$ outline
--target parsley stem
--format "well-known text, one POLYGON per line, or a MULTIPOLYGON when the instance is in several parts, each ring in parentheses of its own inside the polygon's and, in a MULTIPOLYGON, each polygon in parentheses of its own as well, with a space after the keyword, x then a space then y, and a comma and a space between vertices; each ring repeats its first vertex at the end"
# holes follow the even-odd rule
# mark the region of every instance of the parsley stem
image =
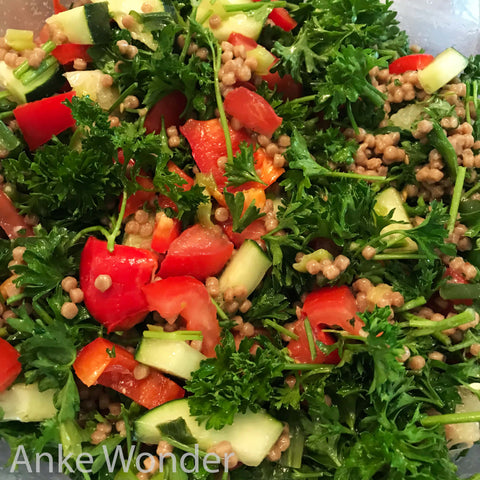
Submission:
POLYGON ((448 225, 447 228, 449 234, 453 233, 457 219, 458 212, 465 180, 466 168, 462 166, 458 168, 451 204, 450 208, 448 225))
POLYGON ((467 423, 480 422, 480 411, 476 411, 474 412, 465 412, 448 414, 438 415, 433 415, 425 417, 421 419, 421 424, 425 427, 450 424, 467 423))
POLYGON ((282 335, 286 335, 294 340, 298 340, 299 336, 294 333, 270 319, 267 319, 263 321, 264 326, 272 328, 282 335))
POLYGON ((219 316, 221 320, 229 322, 230 320, 230 319, 217 302, 212 298, 211 297, 211 301, 215 307, 217 311, 217 315, 219 316))
POLYGON ((123 101, 125 98, 136 90, 138 86, 138 82, 134 82, 125 89, 111 106, 108 111, 108 113, 112 113, 123 101))
POLYGON ((346 106, 347 110, 347 114, 351 124, 353 128, 356 135, 360 135, 358 134, 360 133, 358 125, 353 114, 352 107, 352 103, 349 101, 348 101, 346 106))
POLYGON ((91 226, 93 227, 88 227, 82 230, 76 235, 72 241, 72 245, 74 244, 81 238, 85 235, 90 233, 97 232, 101 232, 103 236, 108 237, 109 233, 104 227, 100 226, 91 226))
POLYGON ((425 304, 427 302, 426 301, 425 297, 421 296, 418 297, 406 303, 401 307, 395 309, 395 312, 405 312, 421 306, 425 304))
POLYGON ((310 96, 305 96, 301 97, 291 100, 286 104, 288 105, 302 103, 308 103, 315 100, 316 96, 317 95, 308 95, 310 96))
POLYGON ((475 311, 469 307, 464 312, 437 322, 414 315, 409 313, 405 313, 404 316, 408 321, 408 327, 419 329, 412 332, 412 336, 424 336, 431 335, 435 332, 442 332, 449 329, 458 327, 471 322, 475 319, 475 311))
POLYGON ((121 226, 125 213, 127 201, 128 198, 126 189, 124 189, 122 197, 122 201, 120 209, 117 220, 111 233, 107 238, 107 247, 110 252, 113 252, 115 244, 116 237, 120 234, 121 226))
POLYGON ((437 149, 442 156, 445 162, 450 175, 455 181, 458 169, 458 158, 456 152, 439 123, 433 120, 433 128, 427 136, 432 146, 437 149))
POLYGON ((312 362, 317 356, 315 340, 311 325, 308 319, 309 318, 305 318, 304 323, 308 344, 310 351, 312 362))
POLYGON ((378 254, 373 257, 373 260, 379 261, 390 260, 416 260, 428 258, 427 256, 419 254, 399 253, 397 254, 378 254))
POLYGON ((308 371, 315 371, 318 373, 329 373, 333 370, 334 366, 325 364, 307 364, 300 363, 298 364, 286 364, 282 366, 282 370, 308 371))
POLYGON ((205 451, 196 449, 190 446, 178 441, 171 437, 166 435, 162 435, 162 439, 168 442, 172 446, 181 450, 188 453, 196 454, 198 453, 199 458, 203 458, 208 454, 205 451))
POLYGON ((347 172, 327 171, 329 172, 323 172, 320 174, 321 176, 337 178, 347 178, 359 180, 374 181, 384 182, 387 181, 387 178, 383 176, 363 175, 347 172))
POLYGON ((468 198, 475 193, 480 190, 480 182, 478 182, 463 195, 463 199, 467 199, 468 198))
POLYGON ((156 331, 144 331, 143 336, 145 338, 159 339, 166 340, 178 341, 182 341, 203 340, 203 334, 199 331, 188 331, 183 331, 174 332, 156 331))
MULTIPOLYGON (((190 45, 192 35, 191 28, 191 24, 190 19, 191 19, 195 20, 196 18, 198 7, 198 3, 195 2, 194 7, 189 18, 188 25, 187 33, 185 37, 185 42, 180 55, 179 59, 182 63, 184 61, 188 51, 188 49, 190 45)), ((210 15, 210 9, 207 13, 209 15, 204 19, 200 19, 203 20, 198 23, 202 24, 210 15)), ((181 15, 177 15, 180 17, 181 19, 181 15)))

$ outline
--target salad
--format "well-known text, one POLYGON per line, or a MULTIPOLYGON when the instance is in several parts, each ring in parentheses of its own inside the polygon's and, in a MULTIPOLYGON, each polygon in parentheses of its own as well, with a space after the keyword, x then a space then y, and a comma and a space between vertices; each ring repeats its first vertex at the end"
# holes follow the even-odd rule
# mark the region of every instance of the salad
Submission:
POLYGON ((451 47, 435 57, 410 44, 387 0, 254 1, 250 0, 141 0, 75 1, 68 7, 54 0, 54 12, 40 32, 10 29, 0 42, 0 436, 11 446, 10 471, 21 465, 34 472, 41 460, 73 479, 97 480, 388 479, 459 479, 452 449, 480 442, 480 187, 479 56, 466 57, 451 47))

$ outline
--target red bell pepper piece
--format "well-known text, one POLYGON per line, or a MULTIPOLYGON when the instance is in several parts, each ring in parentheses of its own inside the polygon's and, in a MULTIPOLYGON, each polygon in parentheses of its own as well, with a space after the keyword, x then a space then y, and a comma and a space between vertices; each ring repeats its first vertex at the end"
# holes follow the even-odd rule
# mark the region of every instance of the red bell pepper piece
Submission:
POLYGON ((302 309, 303 314, 308 318, 313 329, 323 326, 333 327, 337 326, 354 335, 358 335, 364 324, 356 315, 357 311, 356 301, 348 286, 342 286, 340 287, 324 287, 310 293, 307 296, 302 309))
POLYGON ((171 126, 178 126, 185 123, 181 121, 181 115, 184 111, 187 105, 187 98, 181 91, 173 91, 162 98, 150 109, 146 116, 144 124, 147 133, 154 133, 159 134, 162 130, 162 117, 164 120, 165 129, 171 126))
POLYGON ((220 342, 220 329, 216 315, 216 311, 204 284, 194 278, 186 276, 177 276, 168 278, 151 283, 143 287, 150 310, 156 311, 170 323, 174 322, 179 315, 185 320, 187 330, 201 331, 203 335, 203 341, 201 351, 207 356, 211 357, 215 356, 215 346, 220 342))
POLYGON ((65 65, 73 62, 77 59, 84 59, 87 63, 93 61, 88 53, 88 49, 92 46, 79 44, 67 43, 65 44, 57 45, 53 51, 52 50, 52 55, 57 59, 60 64, 65 65))
POLYGON ((249 90, 243 87, 239 87, 231 91, 226 97, 224 101, 224 107, 226 112, 230 115, 236 118, 246 127, 258 133, 271 137, 275 131, 282 124, 282 118, 276 115, 275 111, 267 101, 255 92, 249 90))
POLYGON ((187 229, 177 238, 171 243, 166 256, 160 266, 159 275, 162 277, 167 277, 183 275, 190 275, 202 281, 210 276, 215 275, 221 271, 229 259, 233 251, 233 244, 216 228, 207 228, 197 224, 187 229))
POLYGON ((228 42, 232 44, 234 46, 239 46, 243 45, 245 47, 246 51, 249 51, 255 49, 258 45, 258 43, 252 38, 246 36, 240 33, 234 32, 233 32, 229 35, 228 40, 228 42))
MULTIPOLYGON (((218 159, 227 155, 224 132, 219 120, 215 119, 204 121, 189 119, 180 129, 181 133, 185 136, 191 147, 194 160, 202 173, 212 173, 212 174, 219 189, 222 191, 228 179, 224 175, 224 169, 218 166, 218 159)), ((251 142, 251 138, 243 129, 236 131, 229 126, 229 132, 232 144, 233 153, 238 153, 240 142, 251 142)))
POLYGON ((170 172, 175 173, 181 177, 186 183, 183 183, 181 186, 184 191, 188 191, 193 187, 194 183, 195 183, 193 178, 192 178, 188 175, 172 161, 167 162, 167 168, 170 172))
POLYGON ((67 10, 67 8, 59 1, 61 0, 53 0, 53 6, 54 12, 55 14, 60 13, 67 10))
POLYGON ((154 185, 152 180, 148 177, 140 175, 136 177, 137 184, 141 185, 142 189, 138 190, 127 198, 127 200, 124 218, 126 218, 130 215, 134 214, 138 210, 142 208, 144 204, 154 200, 156 196, 154 185))
POLYGON ((30 150, 34 150, 50 140, 52 136, 57 135, 67 129, 75 126, 75 121, 68 106, 63 103, 66 99, 71 100, 76 93, 72 91, 67 93, 57 95, 22 105, 20 105, 13 110, 14 115, 25 140, 29 146, 30 150))
POLYGON ((170 218, 165 214, 160 212, 157 216, 151 244, 151 248, 157 252, 162 254, 166 253, 173 241, 179 237, 181 229, 181 222, 176 218, 170 218))
POLYGON ((24 217, 20 215, 9 197, 0 188, 0 228, 3 229, 7 236, 11 239, 18 238, 23 231, 26 236, 33 236, 33 231, 31 226, 27 224, 24 217))
POLYGON ((146 408, 150 409, 172 400, 182 398, 184 394, 184 390, 174 382, 155 369, 151 369, 147 377, 138 381, 134 375, 134 370, 139 364, 131 353, 124 348, 103 338, 98 338, 79 351, 73 366, 77 376, 85 385, 90 386, 97 384, 113 389, 128 397, 146 408))
POLYGON ((19 352, 8 342, 2 338, 0 338, 0 363, 1 367, 0 372, 0 392, 6 390, 15 380, 21 372, 22 367, 20 362, 18 359, 20 356, 19 352))
POLYGON ((289 32, 295 28, 298 24, 291 16, 289 12, 285 8, 277 7, 273 9, 268 18, 276 25, 285 31, 289 32))
POLYGON ((154 254, 150 251, 128 246, 116 245, 113 252, 108 252, 107 243, 90 236, 81 254, 80 267, 80 282, 84 295, 84 301, 87 308, 96 320, 107 327, 108 331, 127 330, 143 320, 148 312, 148 306, 141 287, 150 282, 153 274, 157 268, 157 260, 154 254), (110 287, 103 292, 96 287, 95 282, 99 275, 108 275, 112 282, 110 287))
POLYGON ((401 57, 393 61, 389 66, 389 72, 392 74, 402 74, 408 71, 414 71, 421 70, 428 66, 434 60, 434 56, 427 54, 413 54, 401 57))
MULTIPOLYGON (((337 349, 327 355, 319 349, 318 345, 315 345, 316 354, 313 360, 306 332, 304 320, 299 320, 294 323, 293 333, 300 337, 296 340, 290 340, 287 347, 289 351, 290 356, 299 363, 330 364, 338 364, 340 360, 337 349)), ((335 343, 335 340, 333 336, 323 331, 321 328, 312 326, 313 333, 316 339, 317 340, 326 345, 331 345, 335 343)))

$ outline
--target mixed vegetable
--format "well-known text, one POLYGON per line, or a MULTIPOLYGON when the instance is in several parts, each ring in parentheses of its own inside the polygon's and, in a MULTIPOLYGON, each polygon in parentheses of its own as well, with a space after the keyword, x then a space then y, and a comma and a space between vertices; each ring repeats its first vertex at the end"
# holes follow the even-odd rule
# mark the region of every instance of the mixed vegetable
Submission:
POLYGON ((12 462, 20 445, 30 455, 62 451, 70 459, 62 464, 72 479, 102 480, 263 479, 458 479, 452 447, 470 446, 480 440, 480 188, 479 55, 468 59, 451 47, 435 57, 410 44, 387 0, 254 1, 250 0, 108 0, 76 1, 68 8, 58 1, 40 33, 10 29, 0 41, 0 243, 0 436, 12 446, 12 462), (174 468, 178 460, 192 451, 205 459, 212 453, 224 459, 217 473, 189 459, 182 470, 174 468), (89 470, 74 468, 83 455, 91 459, 89 470), (120 448, 132 461, 125 466, 117 454, 120 448))

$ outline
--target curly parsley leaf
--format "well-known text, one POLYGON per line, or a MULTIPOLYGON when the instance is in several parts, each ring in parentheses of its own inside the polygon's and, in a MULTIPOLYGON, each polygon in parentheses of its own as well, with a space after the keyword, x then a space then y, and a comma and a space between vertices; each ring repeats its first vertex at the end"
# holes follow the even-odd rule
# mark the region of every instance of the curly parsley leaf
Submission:
POLYGON ((266 185, 260 178, 255 169, 254 149, 253 145, 250 145, 243 141, 240 145, 240 151, 233 157, 233 161, 225 163, 225 174, 228 179, 227 186, 232 186, 237 187, 249 182, 257 182, 261 184, 266 185))
POLYGON ((249 225, 256 220, 266 215, 263 213, 255 205, 255 201, 252 201, 244 212, 245 196, 243 192, 231 193, 225 190, 224 195, 226 203, 230 211, 232 218, 232 227, 234 232, 240 233, 249 225))

